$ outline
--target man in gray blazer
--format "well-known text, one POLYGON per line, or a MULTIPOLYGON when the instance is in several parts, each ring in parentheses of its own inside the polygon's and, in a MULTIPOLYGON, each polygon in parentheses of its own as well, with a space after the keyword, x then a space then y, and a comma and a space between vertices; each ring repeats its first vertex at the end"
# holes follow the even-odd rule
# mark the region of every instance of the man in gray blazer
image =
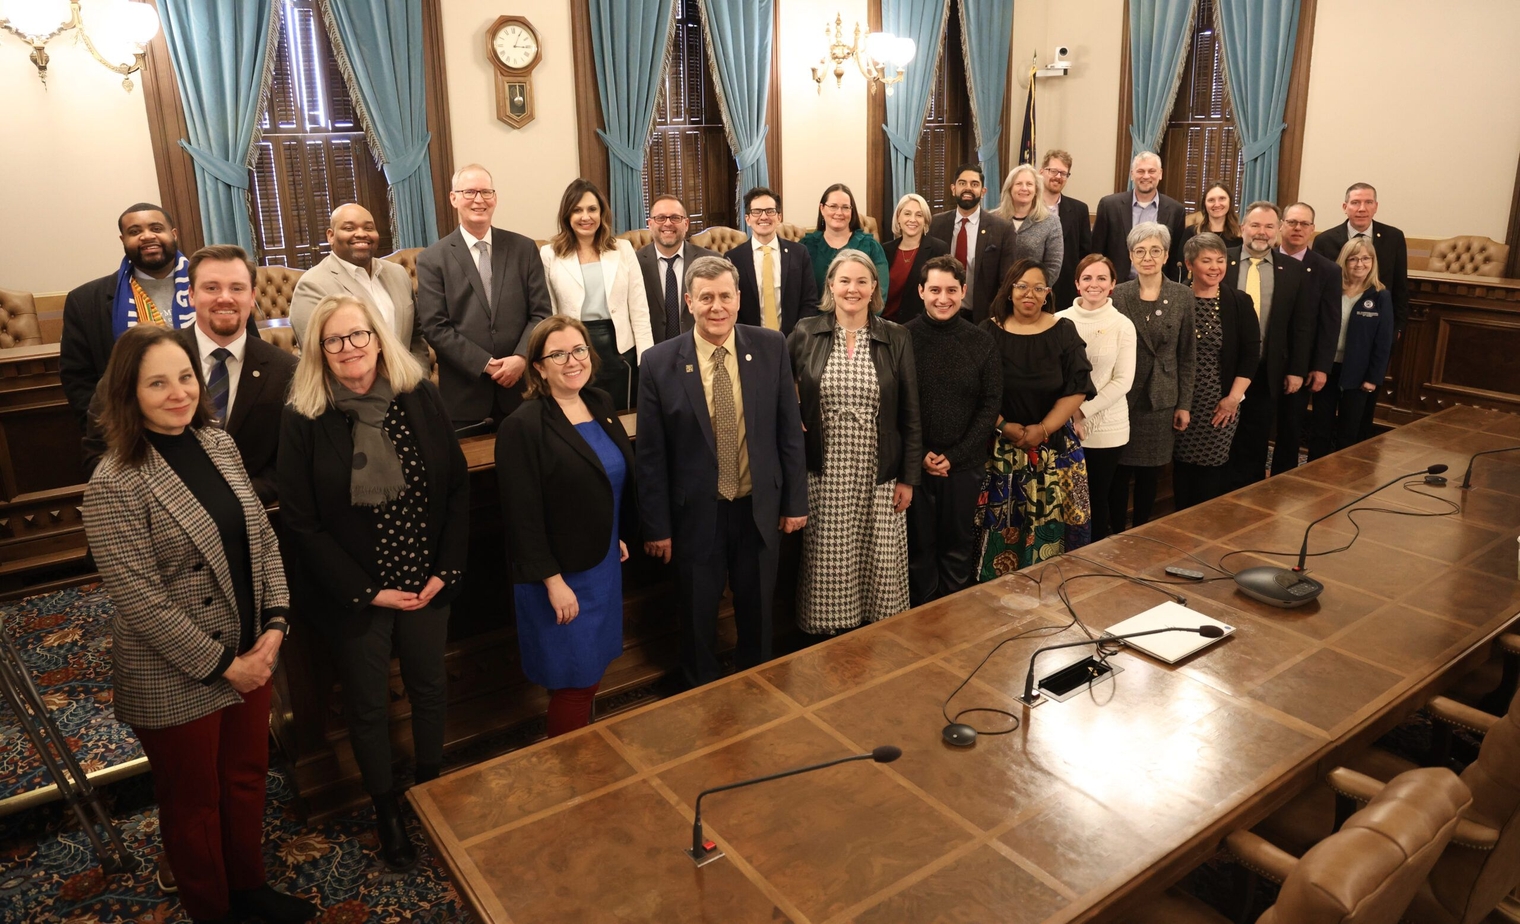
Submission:
POLYGON ((649 311, 651 328, 656 344, 693 328, 692 315, 686 311, 682 283, 686 267, 701 256, 720 256, 716 252, 693 244, 687 240, 689 225, 688 211, 680 198, 672 194, 660 194, 651 201, 648 226, 654 237, 653 241, 638 250, 636 254, 642 273, 649 311))
POLYGON ((520 379, 527 366, 529 339, 537 323, 553 314, 543 264, 533 239, 491 226, 497 199, 490 172, 476 163, 459 170, 452 179, 450 199, 458 215, 460 227, 425 250, 418 258, 416 309, 426 339, 438 356, 440 392, 456 428, 504 419, 521 403, 520 379))
POLYGON ((411 279, 406 270, 398 264, 376 258, 373 251, 379 239, 372 213, 359 204, 349 202, 332 211, 326 234, 332 253, 301 275, 292 296, 289 317, 298 343, 304 342, 307 323, 316 305, 326 296, 341 294, 351 295, 366 303, 390 323, 398 338, 426 370, 431 363, 414 308, 411 279))

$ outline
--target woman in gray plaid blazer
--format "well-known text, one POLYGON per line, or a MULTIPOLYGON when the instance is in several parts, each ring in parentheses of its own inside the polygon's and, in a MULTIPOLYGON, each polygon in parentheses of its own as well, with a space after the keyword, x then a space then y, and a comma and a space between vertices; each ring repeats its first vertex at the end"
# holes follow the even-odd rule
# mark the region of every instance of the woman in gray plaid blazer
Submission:
POLYGON ((317 911, 309 902, 273 891, 266 883, 261 844, 267 774, 270 679, 287 626, 287 590, 275 534, 245 471, 234 439, 215 426, 195 362, 170 330, 138 325, 119 338, 104 376, 103 424, 109 451, 89 482, 82 511, 86 534, 115 609, 112 625, 113 693, 116 716, 136 732, 152 769, 165 849, 176 875, 182 905, 195 921, 222 920, 233 908, 274 921, 308 921, 317 911))

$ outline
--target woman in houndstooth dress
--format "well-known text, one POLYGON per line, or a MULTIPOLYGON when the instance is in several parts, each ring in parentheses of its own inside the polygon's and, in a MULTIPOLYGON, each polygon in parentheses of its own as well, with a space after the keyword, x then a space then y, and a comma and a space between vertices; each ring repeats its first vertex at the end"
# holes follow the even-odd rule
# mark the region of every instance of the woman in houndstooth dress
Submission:
POLYGON ((905 329, 876 316, 882 302, 874 266, 866 255, 846 249, 837 256, 829 268, 821 315, 799 322, 788 340, 805 422, 808 464, 809 520, 805 535, 797 610, 798 627, 809 634, 833 634, 894 615, 908 608, 906 509, 920 477, 922 454, 911 343, 905 329))

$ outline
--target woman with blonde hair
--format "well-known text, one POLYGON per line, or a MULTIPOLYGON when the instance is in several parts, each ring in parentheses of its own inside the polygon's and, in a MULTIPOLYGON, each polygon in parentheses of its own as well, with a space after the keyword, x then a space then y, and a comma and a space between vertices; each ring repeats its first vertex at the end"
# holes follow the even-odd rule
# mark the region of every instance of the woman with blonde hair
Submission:
POLYGON ((393 869, 409 869, 418 858, 402 823, 392 779, 389 716, 391 651, 396 648, 410 705, 418 783, 437 777, 442 763, 445 701, 444 653, 450 602, 458 595, 467 559, 469 496, 467 465, 438 390, 374 309, 350 295, 325 297, 313 310, 282 425, 278 466, 282 523, 295 551, 288 559, 301 569, 294 590, 302 614, 326 634, 335 653, 350 740, 366 789, 374 801, 382 859, 393 869))
POLYGON ((1041 265, 1047 279, 1054 280, 1059 276, 1064 257, 1064 238, 1059 218, 1046 208, 1040 198, 1041 183, 1038 172, 1032 164, 1020 164, 1009 172, 1001 188, 999 205, 992 213, 1011 222, 1017 232, 1012 257, 1014 261, 1026 259, 1041 265))
POLYGON ((1394 339, 1394 318, 1391 293, 1379 278, 1376 250, 1366 237, 1354 237, 1343 246, 1337 260, 1342 272, 1341 319, 1334 361, 1324 387, 1313 396, 1310 446, 1311 460, 1358 443, 1358 432, 1368 401, 1373 401, 1387 371, 1394 339))
POLYGON ((883 247, 889 269, 889 281, 882 317, 903 325, 924 312, 924 303, 917 289, 923 281, 924 267, 934 257, 950 254, 949 243, 927 235, 931 209, 926 200, 918 194, 908 193, 900 199, 893 213, 891 228, 896 237, 883 247))

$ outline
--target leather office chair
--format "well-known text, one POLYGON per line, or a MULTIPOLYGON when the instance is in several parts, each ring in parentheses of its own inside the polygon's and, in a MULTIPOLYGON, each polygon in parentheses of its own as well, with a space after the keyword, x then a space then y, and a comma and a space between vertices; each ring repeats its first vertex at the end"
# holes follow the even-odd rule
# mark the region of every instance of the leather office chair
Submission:
MULTIPOLYGON (((1365 808, 1353 815, 1341 829, 1297 859, 1248 831, 1237 831, 1226 838, 1226 845, 1246 866, 1283 883, 1276 902, 1257 919, 1257 924, 1396 924, 1462 821, 1461 816, 1474 802, 1468 787, 1449 770, 1425 767, 1399 776, 1382 788, 1365 808)), ((1226 924, 1227 919, 1202 902, 1174 889, 1128 918, 1134 924, 1226 924)))
POLYGON ((0 289, 0 349, 16 347, 38 345, 43 342, 34 296, 30 293, 0 289))
POLYGON ((641 229, 634 229, 617 235, 618 238, 629 241, 635 252, 650 243, 653 239, 653 232, 646 228, 641 229))
POLYGON ((289 318, 290 303, 297 283, 302 274, 301 270, 278 265, 257 267, 255 275, 256 322, 263 339, 293 354, 299 353, 289 318))
POLYGON ((417 247, 398 250, 381 258, 397 264, 407 270, 410 277, 414 296, 417 288, 417 279, 416 264, 417 258, 425 248, 417 247))
POLYGON ((787 222, 783 222, 779 227, 777 231, 778 236, 785 240, 793 242, 799 242, 805 234, 809 232, 812 228, 794 224, 787 222))
POLYGON ((695 245, 713 250, 720 254, 725 254, 732 249, 748 240, 748 236, 745 232, 721 226, 715 226, 691 236, 690 240, 695 245))
POLYGON ((1509 253, 1509 246, 1480 235, 1464 235, 1450 238, 1437 242, 1432 248, 1426 267, 1427 271, 1502 278, 1509 253))

